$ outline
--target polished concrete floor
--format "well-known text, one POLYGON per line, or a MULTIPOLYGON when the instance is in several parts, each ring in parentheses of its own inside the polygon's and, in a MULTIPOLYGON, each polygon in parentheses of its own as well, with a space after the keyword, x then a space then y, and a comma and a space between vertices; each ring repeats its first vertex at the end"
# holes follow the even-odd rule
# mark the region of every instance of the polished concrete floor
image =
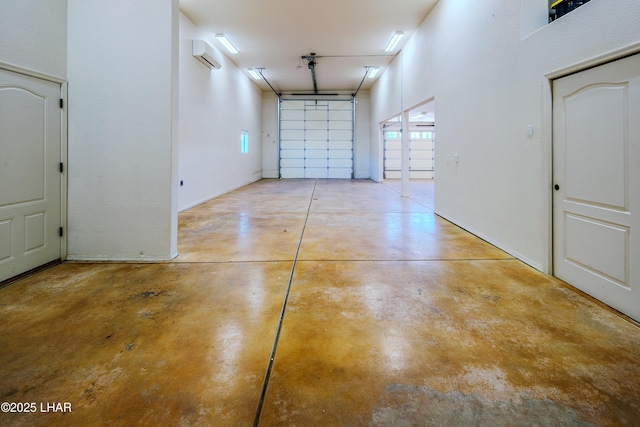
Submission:
POLYGON ((0 402, 10 402, 2 409, 33 410, 28 413, 0 412, 1 426, 252 426, 517 426, 640 426, 640 327, 554 278, 542 274, 433 214, 433 187, 430 182, 412 183, 412 198, 399 198, 399 183, 338 180, 262 180, 180 214, 179 257, 172 263, 144 264, 108 263, 65 263, 0 289, 0 402))

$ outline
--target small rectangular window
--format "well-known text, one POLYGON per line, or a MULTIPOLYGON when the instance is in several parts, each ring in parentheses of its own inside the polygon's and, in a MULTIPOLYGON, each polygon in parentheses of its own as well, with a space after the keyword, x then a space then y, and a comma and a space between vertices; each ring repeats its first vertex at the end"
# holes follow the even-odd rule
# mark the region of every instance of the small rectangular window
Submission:
POLYGON ((248 147, 249 149, 248 140, 248 131, 242 130, 241 133, 241 153, 248 153, 248 147))

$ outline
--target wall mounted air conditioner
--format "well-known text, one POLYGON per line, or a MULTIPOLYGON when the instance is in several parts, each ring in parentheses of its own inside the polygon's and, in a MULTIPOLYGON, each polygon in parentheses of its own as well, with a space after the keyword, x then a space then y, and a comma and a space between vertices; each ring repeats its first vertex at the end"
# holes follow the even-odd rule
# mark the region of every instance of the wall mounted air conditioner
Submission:
POLYGON ((217 69, 221 68, 221 65, 217 58, 217 55, 213 47, 204 41, 202 40, 193 40, 192 47, 192 52, 193 56, 209 68, 212 69, 217 69))

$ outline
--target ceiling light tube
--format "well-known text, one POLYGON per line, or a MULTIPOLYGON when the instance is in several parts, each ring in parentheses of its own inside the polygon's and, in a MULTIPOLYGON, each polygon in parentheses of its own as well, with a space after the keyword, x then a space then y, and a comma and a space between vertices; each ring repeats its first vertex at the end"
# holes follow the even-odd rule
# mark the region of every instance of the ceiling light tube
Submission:
POLYGON ((380 69, 378 68, 380 67, 376 67, 370 66, 372 67, 368 67, 368 71, 367 76, 369 78, 374 78, 378 73, 380 69))
POLYGON ((387 52, 390 52, 394 50, 402 38, 404 37, 405 33, 401 31, 396 31, 391 38, 387 44, 384 50, 387 52))
POLYGON ((240 53, 239 52, 231 42, 226 36, 226 35, 222 33, 215 34, 215 38, 226 48, 228 52, 232 54, 235 54, 240 53))
POLYGON ((247 71, 253 79, 260 80, 261 78, 260 74, 254 69, 252 68, 248 68, 247 71))

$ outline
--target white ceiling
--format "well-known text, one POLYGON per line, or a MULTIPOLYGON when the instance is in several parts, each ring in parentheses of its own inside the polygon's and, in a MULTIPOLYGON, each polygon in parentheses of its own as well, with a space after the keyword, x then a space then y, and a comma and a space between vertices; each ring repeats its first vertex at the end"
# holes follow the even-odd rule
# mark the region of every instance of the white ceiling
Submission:
MULTIPOLYGON (((211 34, 210 41, 215 44, 213 34, 225 33, 241 53, 235 55, 228 55, 239 68, 264 68, 263 74, 276 91, 285 93, 296 92, 313 93, 313 83, 307 61, 300 58, 314 53, 318 56, 315 68, 318 91, 328 93, 340 91, 355 92, 365 75, 365 66, 379 66, 382 72, 405 42, 415 31, 438 0, 180 0, 180 8, 199 28, 211 34), (401 44, 392 54, 384 52, 385 45, 395 31, 404 31, 406 35, 401 44)), ((375 79, 366 79, 360 90, 366 90, 374 83, 375 79)), ((270 91, 269 86, 263 81, 255 81, 263 91, 270 91)), ((216 44, 218 50, 225 50, 216 44)))

